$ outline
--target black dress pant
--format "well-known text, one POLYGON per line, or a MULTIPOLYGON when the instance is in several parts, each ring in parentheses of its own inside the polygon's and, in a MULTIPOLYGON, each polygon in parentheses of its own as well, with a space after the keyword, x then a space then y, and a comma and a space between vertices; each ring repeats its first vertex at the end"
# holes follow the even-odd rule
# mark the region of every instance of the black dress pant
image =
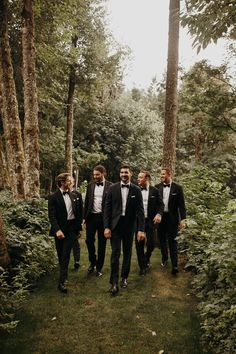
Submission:
POLYGON ((77 237, 74 243, 73 248, 73 253, 74 261, 75 263, 79 263, 80 259, 80 247, 79 238, 77 237))
POLYGON ((122 245, 123 255, 123 259, 121 271, 121 278, 126 278, 127 280, 130 270, 132 251, 133 238, 134 232, 133 228, 128 227, 128 221, 125 216, 121 216, 117 226, 112 232, 111 241, 112 254, 111 255, 111 265, 110 284, 118 284, 119 276, 119 260, 121 252, 121 243, 122 245))
POLYGON ((101 271, 102 268, 104 264, 106 248, 106 244, 107 240, 104 235, 104 227, 102 213, 97 214, 95 213, 90 213, 87 220, 86 225, 86 241, 88 252, 90 264, 97 267, 97 271, 101 271), (97 231, 98 241, 98 247, 97 254, 98 254, 96 257, 95 242, 95 237, 97 231))
POLYGON ((177 244, 176 238, 178 231, 178 222, 175 221, 169 212, 165 212, 162 217, 161 223, 159 224, 159 228, 158 230, 160 238, 160 245, 162 257, 162 262, 164 262, 168 260, 168 246, 172 265, 172 267, 177 267, 178 263, 177 244))
POLYGON ((68 269, 70 258, 71 249, 72 249, 74 244, 77 237, 78 232, 76 229, 74 220, 71 220, 67 222, 67 226, 65 231, 64 232, 65 238, 63 239, 59 239, 55 236, 55 243, 59 262, 60 272, 59 279, 59 283, 65 284, 64 283, 67 278, 68 274, 68 269))
POLYGON ((152 221, 147 218, 145 218, 145 226, 146 240, 137 241, 137 232, 136 235, 135 240, 137 256, 138 262, 140 269, 144 270, 149 262, 150 262, 150 258, 152 253, 154 249, 154 225, 152 221), (146 253, 145 250, 145 244, 146 246, 146 253))

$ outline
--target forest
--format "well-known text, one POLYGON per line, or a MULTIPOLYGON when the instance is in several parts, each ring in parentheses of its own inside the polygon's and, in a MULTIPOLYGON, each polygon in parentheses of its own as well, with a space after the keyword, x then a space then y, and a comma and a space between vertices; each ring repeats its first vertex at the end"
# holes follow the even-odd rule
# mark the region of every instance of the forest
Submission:
POLYGON ((235 77, 225 62, 218 66, 213 66, 206 60, 198 61, 187 71, 178 66, 178 36, 179 26, 187 27, 193 38, 193 46, 199 50, 224 37, 228 42, 228 61, 236 57, 236 12, 235 1, 226 0, 214 1, 185 0, 184 10, 179 11, 180 0, 170 0, 168 67, 161 83, 154 77, 147 90, 135 88, 127 91, 123 84, 123 62, 130 55, 127 48, 114 40, 106 25, 106 13, 103 0, 0 0, 0 213, 0 333, 10 333, 18 327, 17 311, 27 299, 38 280, 56 268, 55 250, 52 240, 48 236, 47 197, 56 189, 55 178, 60 172, 69 172, 75 176, 77 188, 84 194, 94 166, 100 163, 106 167, 109 181, 117 182, 120 164, 124 162, 132 166, 134 181, 141 168, 150 171, 153 185, 159 182, 160 166, 168 166, 175 171, 175 178, 184 187, 187 207, 187 228, 179 235, 179 250, 186 258, 185 270, 192 272, 192 288, 198 302, 197 310, 201 328, 201 339, 206 353, 219 353, 232 354, 236 349, 236 204, 235 200, 236 164, 236 86, 235 77))

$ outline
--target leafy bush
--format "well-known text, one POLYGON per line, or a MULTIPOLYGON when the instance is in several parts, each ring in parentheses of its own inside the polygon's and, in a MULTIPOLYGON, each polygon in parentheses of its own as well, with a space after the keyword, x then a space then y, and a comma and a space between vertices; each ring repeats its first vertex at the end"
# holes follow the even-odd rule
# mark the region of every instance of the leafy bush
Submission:
POLYGON ((18 309, 30 288, 34 285, 37 279, 44 274, 51 271, 54 268, 56 259, 54 248, 52 245, 53 240, 48 237, 48 229, 49 225, 47 215, 47 204, 45 200, 36 200, 12 202, 12 197, 9 192, 3 191, 0 194, 0 206, 2 210, 9 255, 11 259, 11 263, 8 269, 0 268, 0 315, 2 322, 0 329, 10 330, 16 326, 18 322, 14 320, 14 312, 18 309))
POLYGON ((199 310, 203 332, 202 338, 205 347, 216 354, 221 353, 231 353, 235 352, 236 332, 236 240, 235 234, 236 227, 236 201, 231 198, 229 189, 226 185, 227 175, 227 171, 221 170, 212 171, 205 167, 201 166, 192 171, 183 181, 185 188, 189 218, 188 228, 183 233, 179 239, 181 247, 187 252, 188 260, 187 267, 194 268, 196 273, 193 283, 196 294, 200 298, 199 310))

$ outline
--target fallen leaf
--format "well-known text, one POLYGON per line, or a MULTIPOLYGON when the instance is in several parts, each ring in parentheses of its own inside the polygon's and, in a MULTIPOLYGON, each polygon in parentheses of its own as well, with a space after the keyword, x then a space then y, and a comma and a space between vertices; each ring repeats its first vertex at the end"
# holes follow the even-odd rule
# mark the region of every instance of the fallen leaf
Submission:
POLYGON ((53 321, 57 319, 57 317, 54 317, 50 320, 53 321))
POLYGON ((163 354, 164 352, 164 350, 161 350, 157 353, 159 354, 163 354))
POLYGON ((152 331, 152 336, 156 336, 156 332, 154 331, 152 331))

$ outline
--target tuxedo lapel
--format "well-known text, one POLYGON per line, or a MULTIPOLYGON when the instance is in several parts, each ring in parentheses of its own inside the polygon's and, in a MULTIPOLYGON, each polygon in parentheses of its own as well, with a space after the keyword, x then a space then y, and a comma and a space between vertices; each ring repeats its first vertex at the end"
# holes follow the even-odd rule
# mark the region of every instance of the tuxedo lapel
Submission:
POLYGON ((67 214, 67 212, 65 202, 62 194, 60 190, 59 190, 55 193, 57 193, 56 195, 57 201, 58 199, 59 204, 61 207, 63 211, 63 212, 67 214))

